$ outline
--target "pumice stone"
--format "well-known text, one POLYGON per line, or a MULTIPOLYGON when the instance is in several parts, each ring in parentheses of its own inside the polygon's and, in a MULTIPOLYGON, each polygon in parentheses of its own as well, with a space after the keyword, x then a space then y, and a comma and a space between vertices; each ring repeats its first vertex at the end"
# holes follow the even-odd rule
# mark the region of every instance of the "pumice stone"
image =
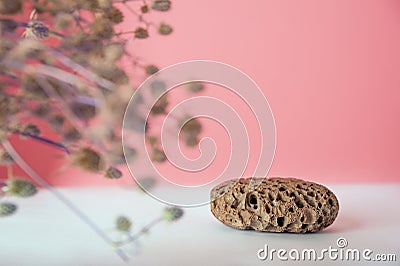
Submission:
POLYGON ((339 204, 337 199, 333 192, 322 185, 315 183, 293 178, 253 178, 258 185, 251 189, 251 178, 242 178, 223 182, 212 189, 211 194, 211 211, 214 216, 224 224, 237 229, 244 229, 269 232, 285 232, 298 233, 317 232, 327 227, 333 223, 338 214, 339 204))

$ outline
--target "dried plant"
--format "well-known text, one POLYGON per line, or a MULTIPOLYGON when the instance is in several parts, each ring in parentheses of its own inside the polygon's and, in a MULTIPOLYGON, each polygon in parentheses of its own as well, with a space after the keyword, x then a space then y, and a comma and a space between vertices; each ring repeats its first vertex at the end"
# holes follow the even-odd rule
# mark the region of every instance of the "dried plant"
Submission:
POLYGON ((125 246, 131 244, 135 242, 144 235, 148 234, 152 227, 156 226, 159 222, 165 221, 170 223, 178 220, 182 217, 184 213, 182 209, 177 207, 166 207, 163 211, 162 215, 140 229, 139 231, 135 232, 132 229, 132 222, 128 217, 124 216, 120 216, 116 219, 115 224, 115 229, 124 235, 124 240, 120 241, 115 241, 113 247, 116 249, 120 249, 125 246))
MULTIPOLYGON (((5 149, 0 149, 0 164, 8 169, 8 176, 0 178, 0 197, 12 196, 25 197, 32 196, 37 192, 36 185, 47 187, 91 226, 96 226, 62 195, 52 188, 21 159, 8 140, 12 134, 44 143, 62 151, 71 164, 91 173, 97 173, 109 179, 121 178, 123 172, 118 168, 126 162, 121 143, 121 132, 122 120, 127 104, 137 85, 147 76, 154 74, 160 70, 156 65, 144 62, 136 55, 128 53, 127 46, 133 40, 150 38, 153 34, 170 35, 174 29, 167 23, 148 20, 148 13, 167 12, 171 7, 171 0, 34 0, 30 1, 14 0, 1 0, 0 5, 0 141, 5 149), (142 80, 133 80, 119 62, 124 58, 128 58, 133 64, 132 68, 143 70, 142 80), (12 176, 12 167, 17 162, 35 182, 12 176), (121 31, 118 25, 124 21, 125 16, 135 16, 137 23, 128 31, 121 31), (60 136, 56 139, 50 139, 45 135, 51 129, 60 136), (44 121, 47 126, 41 128, 35 121, 44 121)), ((198 144, 198 136, 201 131, 201 124, 194 119, 183 125, 182 130, 186 144, 192 146, 198 144)), ((147 136, 152 149, 150 156, 156 162, 164 162, 166 157, 155 136, 147 136)), ((168 107, 168 95, 164 95, 152 110, 152 116, 165 115, 168 107)), ((0 216, 9 216, 17 210, 17 206, 11 202, 0 201, 0 216)), ((184 214, 179 207, 165 210, 164 219, 170 222, 179 218, 184 214)), ((117 219, 117 229, 129 232, 131 224, 127 218, 121 217, 117 219)), ((197 92, 204 88, 199 82, 188 85, 188 91, 197 92)), ((135 147, 125 147, 126 157, 135 157, 135 147)))

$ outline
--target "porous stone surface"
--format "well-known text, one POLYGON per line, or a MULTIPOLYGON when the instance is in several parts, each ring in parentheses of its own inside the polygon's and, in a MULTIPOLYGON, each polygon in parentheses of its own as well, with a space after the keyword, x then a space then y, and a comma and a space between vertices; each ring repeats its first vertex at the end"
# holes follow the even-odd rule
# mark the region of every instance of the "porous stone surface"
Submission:
POLYGON ((337 216, 339 208, 339 203, 334 193, 322 185, 315 183, 293 178, 253 178, 253 181, 261 183, 255 189, 251 189, 250 182, 251 178, 242 178, 227 181, 220 184, 213 188, 211 192, 211 211, 216 218, 226 225, 239 229, 245 229, 270 232, 285 232, 298 233, 317 232, 327 227, 332 224, 337 216))

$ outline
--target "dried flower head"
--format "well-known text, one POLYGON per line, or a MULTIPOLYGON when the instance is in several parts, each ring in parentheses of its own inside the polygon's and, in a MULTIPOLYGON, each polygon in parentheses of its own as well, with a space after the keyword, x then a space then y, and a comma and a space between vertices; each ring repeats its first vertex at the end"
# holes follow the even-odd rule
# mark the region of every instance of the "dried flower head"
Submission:
POLYGON ((0 3, 0 14, 8 14, 6 15, 14 14, 22 10, 22 0, 1 0, 0 3))
POLYGON ((154 80, 150 85, 151 90, 152 94, 158 96, 164 92, 166 91, 167 87, 166 83, 164 81, 160 80, 154 80))
POLYGON ((156 66, 152 64, 145 66, 145 71, 147 75, 152 75, 158 72, 159 70, 160 69, 156 66))
POLYGON ((134 33, 135 37, 139 39, 144 39, 149 37, 149 35, 147 29, 140 27, 136 28, 136 29, 134 33))
POLYGON ((93 22, 91 25, 91 32, 95 38, 106 39, 110 39, 114 34, 114 30, 112 24, 109 19, 102 17, 97 17, 93 22))
POLYGON ((124 216, 118 216, 116 220, 116 229, 119 231, 126 232, 130 231, 132 224, 132 223, 129 218, 128 218, 124 216))
POLYGON ((105 17, 110 21, 116 24, 123 22, 124 18, 124 16, 122 12, 117 8, 113 7, 109 9, 105 12, 105 17))
POLYGON ((42 22, 37 20, 33 20, 29 21, 28 25, 23 35, 25 38, 32 39, 36 39, 41 40, 49 37, 50 35, 50 31, 48 27, 42 22))
POLYGON ((163 213, 163 217, 166 221, 171 222, 177 221, 178 220, 182 217, 184 213, 183 209, 182 209, 178 207, 168 207, 164 209, 163 213))
POLYGON ((189 136, 185 138, 185 142, 186 146, 191 147, 197 146, 199 144, 199 140, 197 136, 189 136))
POLYGON ((149 9, 148 5, 144 5, 142 6, 141 7, 141 11, 143 14, 148 13, 149 9))
POLYGON ((39 136, 41 133, 40 129, 35 125, 31 123, 27 123, 29 124, 26 124, 22 132, 24 134, 30 135, 33 136, 39 136))
POLYGON ((74 155, 74 156, 73 160, 74 164, 87 171, 96 173, 104 169, 104 161, 101 155, 97 152, 91 148, 87 147, 83 147, 85 148, 80 148, 74 155))
POLYGON ((158 28, 158 33, 162 35, 168 35, 172 33, 173 32, 173 28, 169 25, 164 23, 161 23, 158 28))
POLYGON ((6 150, 0 149, 0 165, 9 165, 14 163, 14 161, 12 157, 6 150))
POLYGON ((202 127, 200 122, 196 118, 188 119, 190 117, 185 117, 185 118, 181 120, 180 125, 184 124, 183 125, 181 129, 182 133, 194 136, 199 135, 197 134, 201 133, 202 127))
POLYGON ((161 150, 157 148, 154 148, 152 151, 152 152, 150 157, 152 161, 161 163, 165 161, 166 161, 167 158, 164 152, 161 150))
POLYGON ((15 213, 17 209, 17 206, 15 204, 7 202, 1 202, 0 205, 0 217, 3 217, 11 215, 15 213))
POLYGON ((151 8, 154 10, 163 12, 168 11, 171 7, 171 1, 169 0, 153 0, 151 8))
POLYGON ((157 142, 158 140, 156 136, 146 135, 146 140, 148 144, 149 142, 150 146, 154 146, 157 142))
POLYGON ((186 87, 188 91, 193 92, 199 92, 203 90, 204 88, 204 84, 201 82, 193 81, 195 82, 189 82, 186 87))
POLYGON ((30 181, 24 179, 12 178, 7 181, 7 185, 3 190, 9 195, 19 197, 28 197, 32 196, 37 193, 37 189, 35 185, 30 181))
POLYGON ((166 113, 166 108, 167 108, 169 103, 168 101, 167 94, 162 95, 159 99, 154 105, 151 110, 151 114, 155 115, 164 114, 166 113))
POLYGON ((122 177, 122 172, 116 168, 111 166, 111 167, 108 168, 105 173, 105 177, 112 179, 118 179, 122 177))

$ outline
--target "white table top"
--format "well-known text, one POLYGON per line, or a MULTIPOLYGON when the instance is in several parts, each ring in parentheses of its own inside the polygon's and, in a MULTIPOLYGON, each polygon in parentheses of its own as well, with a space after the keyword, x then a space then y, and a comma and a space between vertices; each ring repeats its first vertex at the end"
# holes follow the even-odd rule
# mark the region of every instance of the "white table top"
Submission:
MULTIPOLYGON (((0 265, 258 265, 266 265, 272 263, 268 259, 264 261, 258 260, 257 251, 267 244, 269 248, 290 250, 296 248, 300 250, 313 248, 319 251, 330 246, 337 248, 336 241, 339 237, 344 237, 348 242, 347 248, 363 250, 367 248, 373 250, 373 254, 380 253, 396 254, 397 262, 349 262, 358 265, 400 265, 400 215, 399 211, 400 195, 400 183, 383 185, 372 184, 328 185, 338 197, 340 204, 339 216, 333 225, 321 233, 309 234, 277 234, 235 230, 223 225, 212 216, 208 206, 185 209, 185 216, 174 224, 163 222, 153 228, 149 235, 143 236, 134 250, 127 250, 130 256, 130 261, 126 263, 97 235, 84 223, 50 193, 43 190, 33 198, 27 199, 10 200, 18 203, 19 207, 18 213, 14 216, 0 219, 0 265)), ((115 218, 119 215, 126 215, 134 221, 134 231, 159 216, 165 206, 152 198, 134 188, 109 187, 99 188, 64 188, 58 190, 70 199, 94 221, 111 236, 116 236, 112 229, 115 218)), ((338 265, 341 261, 332 261, 327 258, 318 264, 329 265, 338 265)), ((314 263, 297 261, 293 264, 301 265, 314 263)), ((273 262, 286 264, 275 257, 273 262)))

